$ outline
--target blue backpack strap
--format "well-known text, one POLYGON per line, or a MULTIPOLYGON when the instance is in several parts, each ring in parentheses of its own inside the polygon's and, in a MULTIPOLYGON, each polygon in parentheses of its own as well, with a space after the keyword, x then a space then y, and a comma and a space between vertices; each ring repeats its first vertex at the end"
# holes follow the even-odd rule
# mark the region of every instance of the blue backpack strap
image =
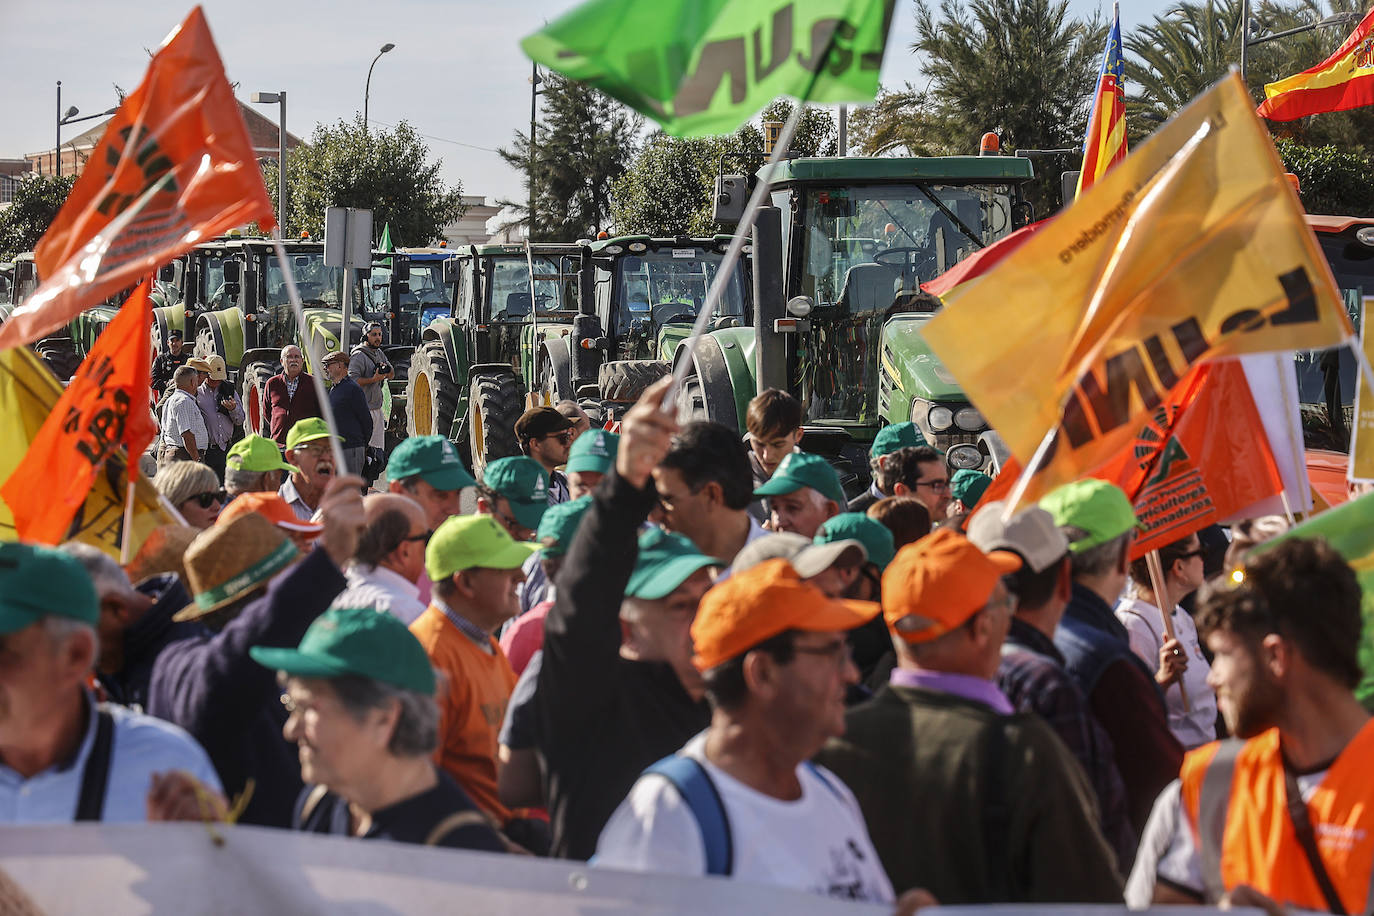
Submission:
POLYGON ((842 804, 848 806, 849 802, 845 795, 834 783, 831 776, 827 776, 825 771, 812 761, 807 760, 803 762, 803 766, 807 768, 817 779, 828 788, 842 804))
POLYGON ((696 818, 703 840, 707 874, 721 876, 732 875, 733 863, 732 837, 728 817, 718 791, 706 770, 698 761, 686 756, 675 754, 664 758, 646 769, 645 774, 656 774, 668 780, 676 789, 696 818))

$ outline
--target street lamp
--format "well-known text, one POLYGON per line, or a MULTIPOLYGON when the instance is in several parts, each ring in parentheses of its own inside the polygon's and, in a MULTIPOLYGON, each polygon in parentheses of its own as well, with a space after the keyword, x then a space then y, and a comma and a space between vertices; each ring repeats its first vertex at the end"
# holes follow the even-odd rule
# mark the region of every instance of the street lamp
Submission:
POLYGON ((279 104, 279 152, 278 185, 278 231, 284 235, 286 228, 285 224, 287 193, 285 166, 286 138, 286 115, 287 95, 286 90, 276 92, 255 92, 251 94, 251 101, 256 104, 279 104))
POLYGON ((66 125, 95 119, 110 116, 116 113, 117 109, 113 108, 99 114, 77 117, 79 110, 76 106, 70 106, 64 114, 61 105, 61 80, 56 82, 57 102, 56 106, 57 116, 54 161, 55 173, 56 177, 61 177, 61 127, 66 125))
POLYGON ((1253 23, 1250 17, 1250 0, 1242 0, 1242 23, 1246 24, 1242 31, 1242 40, 1240 66, 1242 78, 1246 77, 1248 58, 1248 47, 1320 28, 1350 25, 1360 20, 1362 16, 1358 13, 1348 12, 1330 15, 1318 21, 1256 38, 1250 38, 1253 23))
POLYGON ((367 78, 365 86, 364 114, 364 133, 367 134, 368 113, 370 90, 370 81, 374 66, 382 55, 394 49, 395 45, 389 42, 383 45, 369 67, 367 78))

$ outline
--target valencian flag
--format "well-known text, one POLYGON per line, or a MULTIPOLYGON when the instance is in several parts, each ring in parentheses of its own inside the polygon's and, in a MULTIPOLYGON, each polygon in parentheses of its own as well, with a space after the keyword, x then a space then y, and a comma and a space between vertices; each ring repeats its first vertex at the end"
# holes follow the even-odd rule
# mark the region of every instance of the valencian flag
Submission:
POLYGON ((1303 72, 1265 86, 1266 100, 1257 108, 1258 114, 1271 120, 1288 121, 1313 114, 1346 110, 1374 104, 1374 10, 1371 10, 1341 46, 1327 59, 1303 72))
POLYGON ((1034 499, 1060 481, 1073 480, 1118 454, 1193 366, 1210 359, 1246 353, 1328 348, 1351 338, 1354 332, 1333 278, 1269 138, 1237 74, 1232 74, 1201 96, 987 274, 964 283, 946 297, 946 307, 923 328, 923 337, 1024 466, 1044 447, 1024 499, 1034 499))
POLYGON ((522 41, 522 48, 531 59, 600 90, 658 122, 669 133, 685 137, 732 132, 777 96, 788 95, 805 102, 832 103, 874 100, 895 0, 589 0, 522 41))
POLYGON ((61 210, 37 246, 35 258, 42 285, 0 328, 0 350, 31 342, 60 327, 85 308, 130 287, 180 253, 231 228, 255 221, 268 228, 275 225, 271 206, 248 134, 202 11, 198 6, 167 38, 153 58, 141 85, 124 99, 61 210))
POLYGON ((1077 194, 1081 194, 1113 166, 1124 160, 1127 154, 1127 141, 1125 117, 1124 66, 1119 18, 1119 4, 1114 4, 1113 23, 1109 33, 1096 88, 1085 140, 1083 164, 1078 179, 1077 194))
MULTIPOLYGON (((24 460, 28 449, 50 418, 65 390, 32 349, 20 347, 0 352, 0 480, 8 480, 24 460)), ((68 515, 69 527, 49 543, 71 538, 95 546, 117 560, 120 556, 127 485, 131 473, 129 455, 117 446, 108 456, 74 515, 68 515)), ((157 492, 149 482, 136 476, 131 546, 135 552, 155 527, 171 521, 159 507, 157 492)), ((0 540, 19 540, 14 516, 4 499, 0 497, 0 540)), ((54 505, 57 487, 51 478, 35 485, 37 493, 54 505)), ((139 394, 136 410, 146 415, 146 389, 139 394)), ((145 342, 149 337, 145 325, 141 330, 145 342)))
POLYGON ((84 504, 103 465, 122 447, 128 455, 139 456, 157 431, 147 406, 151 358, 149 280, 140 283, 99 337, 28 448, 23 460, 0 487, 0 493, 11 512, 20 540, 56 545, 66 538, 74 516, 84 504))

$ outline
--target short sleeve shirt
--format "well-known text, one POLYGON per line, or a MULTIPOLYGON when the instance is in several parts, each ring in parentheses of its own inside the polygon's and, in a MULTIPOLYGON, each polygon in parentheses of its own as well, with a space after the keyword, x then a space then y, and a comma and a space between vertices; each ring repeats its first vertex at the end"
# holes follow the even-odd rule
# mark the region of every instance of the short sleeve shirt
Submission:
POLYGON ((191 431, 198 450, 204 450, 209 445, 209 433, 199 406, 195 398, 179 388, 168 400, 164 415, 163 440, 172 445, 183 445, 182 436, 184 432, 191 431))

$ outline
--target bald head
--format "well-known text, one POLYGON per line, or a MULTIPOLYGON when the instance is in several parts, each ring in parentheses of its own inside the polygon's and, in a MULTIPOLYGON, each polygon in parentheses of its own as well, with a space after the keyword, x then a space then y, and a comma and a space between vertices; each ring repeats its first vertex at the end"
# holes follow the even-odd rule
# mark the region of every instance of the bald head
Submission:
POLYGON ((366 524, 360 536, 354 559, 362 566, 387 568, 402 575, 410 581, 417 581, 423 570, 424 553, 428 537, 425 511, 418 502, 402 494, 390 493, 373 493, 364 498, 366 524))

